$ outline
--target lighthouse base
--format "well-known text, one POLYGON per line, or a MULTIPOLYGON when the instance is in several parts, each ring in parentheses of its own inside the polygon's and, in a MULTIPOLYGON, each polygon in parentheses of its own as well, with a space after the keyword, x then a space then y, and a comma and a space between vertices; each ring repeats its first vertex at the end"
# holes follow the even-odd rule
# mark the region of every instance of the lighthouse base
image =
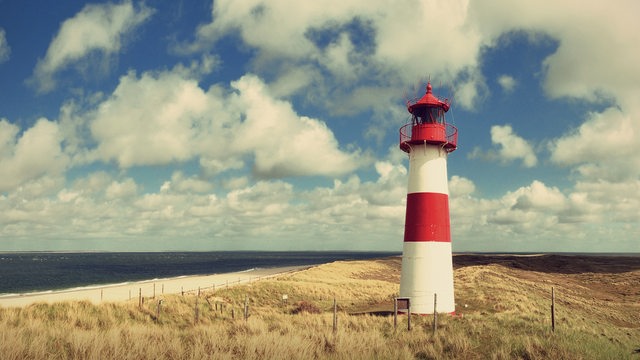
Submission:
POLYGON ((434 294, 437 294, 436 313, 455 313, 453 277, 452 250, 450 242, 431 242, 404 242, 403 251, 400 290, 400 297, 410 298, 411 304, 411 312, 418 314, 434 314, 434 294))

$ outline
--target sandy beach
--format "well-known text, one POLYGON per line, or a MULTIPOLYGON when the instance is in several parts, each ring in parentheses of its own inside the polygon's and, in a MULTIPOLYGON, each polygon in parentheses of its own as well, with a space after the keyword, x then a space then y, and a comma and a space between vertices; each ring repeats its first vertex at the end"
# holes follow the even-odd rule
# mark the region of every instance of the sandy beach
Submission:
POLYGON ((192 276, 162 279, 157 279, 117 284, 98 285, 71 289, 0 296, 0 307, 21 307, 40 302, 51 303, 65 301, 77 301, 86 300, 94 303, 126 301, 132 299, 137 300, 140 295, 146 298, 167 294, 196 293, 200 287, 201 291, 232 286, 251 282, 310 267, 311 266, 296 266, 256 269, 239 272, 192 276))

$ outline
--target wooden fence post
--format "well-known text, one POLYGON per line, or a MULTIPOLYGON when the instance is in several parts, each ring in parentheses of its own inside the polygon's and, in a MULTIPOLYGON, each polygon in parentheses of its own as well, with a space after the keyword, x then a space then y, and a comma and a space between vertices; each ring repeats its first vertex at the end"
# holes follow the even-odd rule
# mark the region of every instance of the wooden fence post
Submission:
POLYGON ((437 316, 438 318, 437 309, 437 295, 438 294, 434 293, 434 307, 433 330, 433 334, 435 334, 437 330, 437 316))
POLYGON ((142 306, 142 299, 141 288, 139 288, 139 307, 141 310, 142 306))
POLYGON ((199 297, 197 295, 195 300, 194 317, 194 324, 197 324, 199 319, 199 315, 198 302, 199 297))
POLYGON ((100 299, 102 303, 103 300, 103 289, 101 289, 100 294, 101 294, 100 299))
POLYGON ((245 298, 244 311, 244 317, 245 321, 247 321, 249 316, 249 298, 247 294, 245 298))
POLYGON ((397 328, 397 321, 398 307, 398 303, 397 298, 394 298, 394 314, 393 318, 394 332, 397 328))
POLYGON ((551 315, 552 331, 555 332, 555 294, 554 287, 552 287, 551 298, 551 315))
POLYGON ((337 331, 337 301, 335 297, 334 296, 333 303, 333 332, 336 333, 337 331))
POLYGON ((162 299, 158 300, 156 312, 156 322, 159 322, 160 316, 161 307, 162 299))
POLYGON ((408 320, 407 327, 408 325, 408 331, 411 331, 411 307, 410 302, 409 300, 407 308, 408 320))

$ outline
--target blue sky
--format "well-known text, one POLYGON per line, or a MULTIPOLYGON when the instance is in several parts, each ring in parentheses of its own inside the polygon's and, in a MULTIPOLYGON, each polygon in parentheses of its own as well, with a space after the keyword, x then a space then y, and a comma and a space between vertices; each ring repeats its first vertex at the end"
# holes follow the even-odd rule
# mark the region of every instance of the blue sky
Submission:
POLYGON ((408 161, 397 145, 399 128, 408 121, 405 100, 422 95, 429 77, 438 95, 454 99, 447 120, 459 128, 459 148, 448 159, 453 251, 513 251, 640 252, 640 140, 636 135, 640 130, 640 26, 635 18, 640 9, 636 1, 617 1, 616 7, 601 2, 489 1, 323 1, 181 1, 65 2, 0 0, 0 250, 398 250, 402 247, 408 161))

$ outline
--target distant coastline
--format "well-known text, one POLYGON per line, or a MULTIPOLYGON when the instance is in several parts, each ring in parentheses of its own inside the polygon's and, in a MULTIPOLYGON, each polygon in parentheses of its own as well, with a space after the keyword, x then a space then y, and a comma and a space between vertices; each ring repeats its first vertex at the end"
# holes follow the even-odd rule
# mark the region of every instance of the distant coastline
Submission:
POLYGON ((571 256, 606 256, 619 257, 617 256, 626 257, 640 257, 640 252, 477 252, 472 251, 468 252, 454 252, 453 255, 484 255, 491 256, 508 255, 524 255, 528 256, 535 255, 548 255, 571 256))
MULTIPOLYGON (((401 256, 401 252, 329 251, 222 251, 201 252, 197 251, 185 252, 109 252, 95 251, 69 252, 31 251, 29 252, 0 252, 0 271, 4 280, 0 283, 0 295, 33 293, 87 287, 93 287, 157 279, 165 279, 186 276, 216 274, 286 266, 295 266, 316 265, 341 260, 359 260, 397 256, 401 256)), ((522 257, 545 256, 601 258, 626 258, 633 262, 640 257, 640 252, 630 253, 594 252, 454 252, 454 258, 467 256, 490 257, 522 257)))
MULTIPOLYGON (((122 253, 133 254, 149 254, 172 253, 321 253, 335 253, 356 254, 360 253, 373 254, 377 253, 382 254, 401 255, 401 251, 386 251, 382 250, 378 251, 354 250, 303 250, 288 251, 286 250, 218 250, 204 251, 196 250, 192 251, 188 250, 132 251, 85 250, 0 250, 0 255, 7 254, 104 254, 118 254, 122 253)), ((497 251, 454 251, 453 255, 466 255, 470 254, 485 255, 538 255, 565 255, 570 256, 574 255, 581 256, 640 256, 640 252, 574 252, 554 251, 550 252, 540 251, 525 251, 521 252, 497 251)))

